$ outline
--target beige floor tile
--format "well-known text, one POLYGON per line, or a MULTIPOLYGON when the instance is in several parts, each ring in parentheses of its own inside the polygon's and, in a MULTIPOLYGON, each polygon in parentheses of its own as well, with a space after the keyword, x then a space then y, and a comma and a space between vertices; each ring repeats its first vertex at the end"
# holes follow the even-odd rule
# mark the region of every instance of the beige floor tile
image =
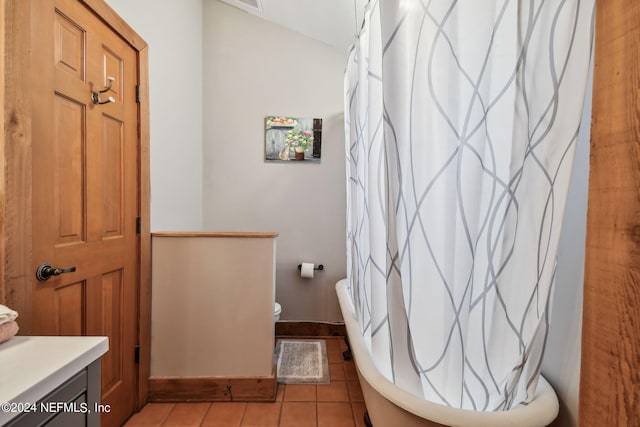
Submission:
POLYGON ((343 365, 343 363, 330 363, 329 366, 330 376, 330 380, 333 381, 344 381, 345 379, 345 375, 343 365))
POLYGON ((348 380, 356 380, 358 379, 357 372, 355 365, 353 361, 349 361, 351 362, 344 362, 343 366, 345 373, 345 378, 348 380))
POLYGON ((302 384, 287 384, 285 388, 284 397, 284 401, 316 401, 316 385, 302 384))
POLYGON ((143 409, 139 413, 135 414, 125 423, 125 427, 159 426, 166 418, 174 407, 175 403, 150 403, 145 405, 143 409))
POLYGON ((161 425, 168 427, 176 426, 185 427, 198 427, 202 422, 211 404, 208 402, 201 402, 197 403, 176 403, 175 405, 167 417, 161 425))
POLYGON ((333 402, 349 402, 349 395, 346 383, 345 381, 334 381, 329 384, 325 384, 317 385, 317 401, 319 402, 323 401, 324 402, 330 401, 333 402))
POLYGON ((355 427, 351 405, 346 402, 317 402, 318 418, 318 427, 355 427))
POLYGON ((278 427, 282 402, 276 402, 274 403, 247 403, 243 418, 241 424, 242 427, 278 427))
POLYGON ((282 427, 317 427, 316 402, 284 402, 282 407, 281 418, 279 426, 282 427))
POLYGON ((247 404, 243 402, 213 402, 201 425, 203 427, 239 427, 247 404))
POLYGON ((327 356, 329 363, 339 363, 343 362, 341 353, 338 347, 333 347, 335 348, 327 348, 327 356))
POLYGON ((358 380, 349 380, 351 381, 347 381, 347 385, 349 393, 350 400, 353 402, 363 402, 364 398, 360 384, 358 380))

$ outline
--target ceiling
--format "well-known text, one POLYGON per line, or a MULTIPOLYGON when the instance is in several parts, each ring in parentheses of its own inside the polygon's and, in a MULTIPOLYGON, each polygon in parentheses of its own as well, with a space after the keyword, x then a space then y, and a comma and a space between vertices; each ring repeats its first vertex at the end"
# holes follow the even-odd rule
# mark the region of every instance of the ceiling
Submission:
POLYGON ((323 42, 346 52, 354 42, 362 21, 366 0, 220 0, 226 3, 239 8, 259 17, 303 34, 309 37, 323 42))

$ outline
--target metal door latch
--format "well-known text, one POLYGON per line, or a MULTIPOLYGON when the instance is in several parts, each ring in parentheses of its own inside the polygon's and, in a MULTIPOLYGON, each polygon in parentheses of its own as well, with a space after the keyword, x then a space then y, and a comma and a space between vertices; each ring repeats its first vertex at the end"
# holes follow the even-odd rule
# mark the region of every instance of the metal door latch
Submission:
POLYGON ((46 281, 53 276, 57 276, 61 274, 75 272, 76 268, 75 266, 66 268, 56 268, 49 264, 45 263, 39 266, 36 271, 36 278, 40 281, 46 281))

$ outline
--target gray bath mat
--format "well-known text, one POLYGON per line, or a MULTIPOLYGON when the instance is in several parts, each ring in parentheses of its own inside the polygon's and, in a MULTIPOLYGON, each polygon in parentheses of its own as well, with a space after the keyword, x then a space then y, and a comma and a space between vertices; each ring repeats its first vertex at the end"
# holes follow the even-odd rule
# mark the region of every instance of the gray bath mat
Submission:
POLYGON ((326 384, 330 383, 326 346, 324 340, 278 340, 275 352, 275 357, 277 361, 277 382, 284 384, 326 384))

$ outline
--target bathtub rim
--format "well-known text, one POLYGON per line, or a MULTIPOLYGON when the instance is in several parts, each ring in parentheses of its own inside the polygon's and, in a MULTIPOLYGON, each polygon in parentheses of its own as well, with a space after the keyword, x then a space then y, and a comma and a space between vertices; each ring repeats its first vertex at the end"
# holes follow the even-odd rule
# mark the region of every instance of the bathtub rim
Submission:
POLYGON ((521 405, 506 411, 488 412, 454 408, 425 400, 403 390, 391 382, 378 371, 370 357, 357 357, 362 350, 367 351, 364 340, 357 327, 357 320, 355 316, 355 310, 348 291, 348 284, 347 279, 341 279, 336 284, 336 290, 352 352, 356 366, 362 378, 379 394, 398 407, 419 417, 445 425, 460 426, 492 427, 505 426, 532 427, 546 426, 552 423, 558 415, 559 405, 557 395, 551 386, 541 374, 534 398, 528 405, 521 405))

